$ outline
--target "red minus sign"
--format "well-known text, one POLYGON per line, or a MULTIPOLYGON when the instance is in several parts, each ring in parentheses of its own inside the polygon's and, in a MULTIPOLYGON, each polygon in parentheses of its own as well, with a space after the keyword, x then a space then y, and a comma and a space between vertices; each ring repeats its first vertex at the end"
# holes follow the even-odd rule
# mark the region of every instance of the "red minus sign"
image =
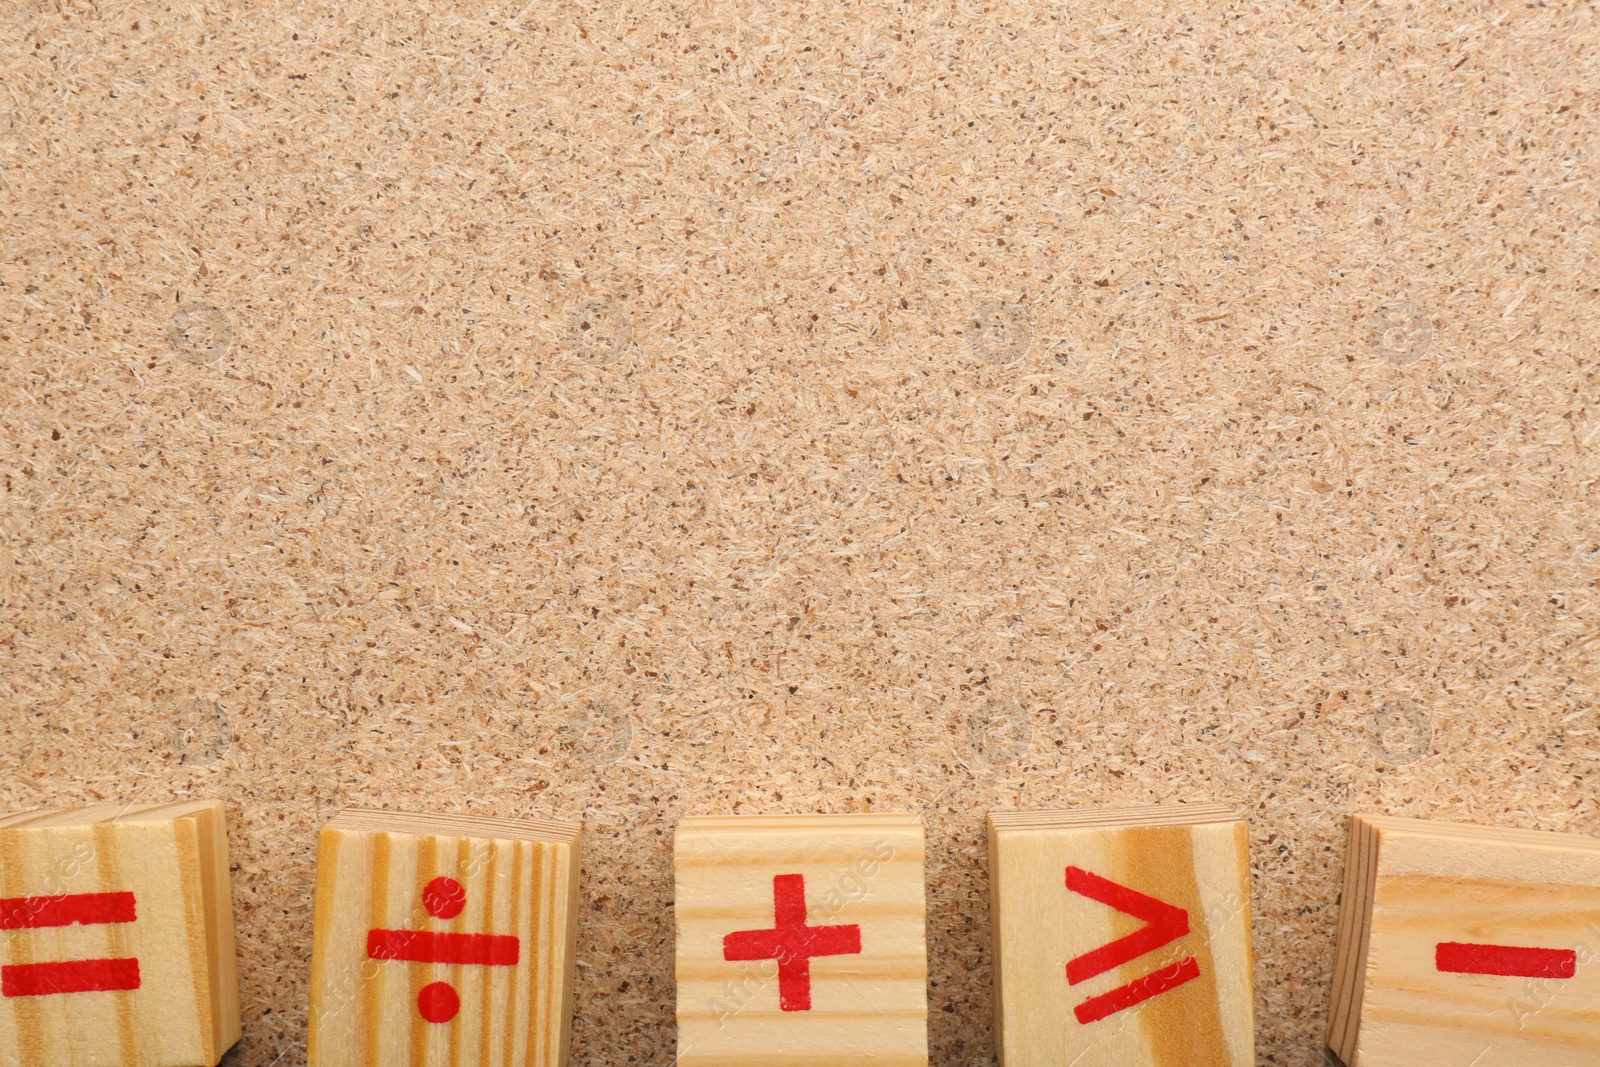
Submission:
POLYGON ((121 958, 6 965, 0 968, 0 992, 6 998, 86 992, 135 990, 140 987, 139 964, 137 958, 121 958))
POLYGON ((447 933, 424 931, 376 929, 369 931, 368 956, 373 959, 446 964, 516 965, 520 957, 520 945, 518 937, 507 935, 447 933))
POLYGON ((1569 979, 1575 976, 1577 959, 1575 950, 1519 947, 1469 943, 1443 942, 1436 946, 1436 968, 1442 972, 1537 978, 1569 979))

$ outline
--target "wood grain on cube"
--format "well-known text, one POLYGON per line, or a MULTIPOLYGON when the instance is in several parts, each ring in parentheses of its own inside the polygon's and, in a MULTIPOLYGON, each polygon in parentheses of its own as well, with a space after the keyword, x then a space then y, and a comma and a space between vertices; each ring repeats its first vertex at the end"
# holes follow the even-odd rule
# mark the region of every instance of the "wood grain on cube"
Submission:
POLYGON ((1497 828, 1358 814, 1352 817, 1331 999, 1328 1044, 1351 1067, 1429 1067, 1471 1063, 1475 1067, 1569 1067, 1600 1062, 1600 840, 1584 835, 1497 828))
POLYGON ((678 1067, 925 1067, 928 1062, 923 828, 917 815, 864 814, 831 816, 745 816, 684 818, 674 838, 678 1067))
POLYGON ((155 805, 101 805, 67 811, 18 814, 0 818, 0 1063, 12 1067, 213 1067, 241 1034, 225 814, 220 800, 155 805))
POLYGON ((312 954, 309 1062, 313 1067, 559 1067, 567 1058, 573 989, 580 827, 571 823, 350 810, 338 815, 320 834, 312 954))
POLYGON ((997 1038, 1004 1067, 1249 1067, 1254 1061, 1247 825, 1229 809, 1211 804, 1120 810, 993 813, 988 817, 997 1038))

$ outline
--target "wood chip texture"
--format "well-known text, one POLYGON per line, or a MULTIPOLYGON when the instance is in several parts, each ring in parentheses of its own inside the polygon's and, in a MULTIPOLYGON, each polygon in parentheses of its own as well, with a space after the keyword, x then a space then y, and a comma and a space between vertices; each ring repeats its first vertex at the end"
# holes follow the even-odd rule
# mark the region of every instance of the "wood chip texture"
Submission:
POLYGON ((116 4, 0 0, 0 809, 228 797, 245 1033, 229 1067, 303 1063, 316 831, 346 806, 585 822, 572 1063, 597 1067, 670 1063, 674 1051, 671 830, 680 815, 914 811, 927 827, 931 1062, 981 1067, 994 1057, 984 812, 994 810, 1225 802, 1250 820, 1258 1062, 1320 1065, 1349 810, 1589 833, 1597 831, 1600 368, 1596 361, 1600 18, 1593 3, 1020 3, 635 2, 116 4))

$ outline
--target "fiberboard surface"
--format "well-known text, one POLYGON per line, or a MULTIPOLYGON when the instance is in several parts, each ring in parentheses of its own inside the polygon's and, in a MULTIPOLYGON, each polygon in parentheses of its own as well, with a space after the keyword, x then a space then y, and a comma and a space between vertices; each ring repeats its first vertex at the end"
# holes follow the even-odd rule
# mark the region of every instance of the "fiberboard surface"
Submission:
POLYGON ((0 809, 227 796, 246 1035, 230 1065, 291 1067, 303 1057, 316 831, 346 806, 585 821, 573 1063, 669 1063, 674 1045, 671 832, 682 814, 911 811, 928 829, 929 1047, 933 1063, 984 1065, 993 1051, 984 814, 988 809, 1224 802, 1251 821, 1259 1062, 1319 1064, 1349 810, 1595 832, 1595 480, 1600 477, 1599 307, 1593 284, 1598 16, 1591 5, 988 4, 485 3, 460 13, 399 4, 0 3, 0 809))

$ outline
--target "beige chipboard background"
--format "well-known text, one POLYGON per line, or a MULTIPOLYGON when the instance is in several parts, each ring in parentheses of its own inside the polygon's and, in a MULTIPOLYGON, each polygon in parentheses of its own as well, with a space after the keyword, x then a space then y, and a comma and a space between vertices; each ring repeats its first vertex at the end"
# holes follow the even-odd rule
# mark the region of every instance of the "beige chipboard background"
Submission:
POLYGON ((989 809, 1218 800, 1251 820, 1259 1062, 1319 1064, 1348 811, 1596 832, 1600 377, 1596 361, 1600 27, 1593 3, 839 3, 114 4, 0 3, 0 809, 217 796, 229 804, 246 1030, 234 1067, 303 1063, 315 833, 342 806, 583 819, 585 830, 574 1064, 670 1064, 674 1051, 670 831, 681 814, 913 811, 928 825, 931 1043, 936 1064, 993 1062, 984 814, 989 809))

